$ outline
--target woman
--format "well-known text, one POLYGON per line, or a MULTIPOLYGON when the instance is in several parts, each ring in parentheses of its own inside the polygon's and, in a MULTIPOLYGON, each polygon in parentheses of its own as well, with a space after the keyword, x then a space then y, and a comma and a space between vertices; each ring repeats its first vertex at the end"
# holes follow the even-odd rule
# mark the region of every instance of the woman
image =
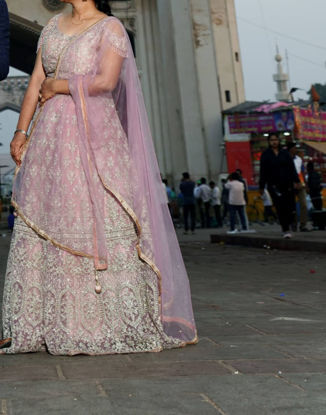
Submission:
POLYGON ((109 12, 106 3, 92 0, 61 0, 72 5, 72 13, 54 17, 42 31, 35 68, 25 96, 17 129, 11 145, 12 155, 18 167, 13 189, 13 204, 18 212, 8 261, 3 306, 4 353, 32 352, 46 348, 51 354, 73 355, 81 353, 94 355, 99 354, 159 351, 165 348, 180 347, 197 341, 187 276, 163 192, 132 50, 125 30, 117 19, 100 11, 109 12), (35 111, 35 117, 29 140, 25 137, 35 111))

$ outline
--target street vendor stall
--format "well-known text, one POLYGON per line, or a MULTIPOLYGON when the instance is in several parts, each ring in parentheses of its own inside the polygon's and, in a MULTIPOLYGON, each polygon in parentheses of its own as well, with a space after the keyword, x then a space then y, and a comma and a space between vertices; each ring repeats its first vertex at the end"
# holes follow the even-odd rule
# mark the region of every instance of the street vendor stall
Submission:
POLYGON ((326 112, 319 111, 318 107, 309 105, 305 102, 295 104, 282 102, 270 103, 246 102, 224 112, 224 121, 226 154, 229 172, 239 168, 243 171, 243 175, 247 180, 249 185, 255 186, 258 182, 260 156, 267 146, 267 138, 270 133, 277 132, 285 145, 287 141, 297 141, 303 149, 304 156, 315 161, 326 183, 326 112))
MULTIPOLYGON (((224 112, 224 124, 226 157, 229 172, 241 169, 244 177, 247 181, 249 186, 249 205, 255 205, 254 201, 258 194, 258 186, 261 154, 267 148, 268 142, 267 137, 272 133, 277 132, 284 146, 289 141, 293 141, 300 145, 301 155, 305 163, 309 160, 314 161, 316 169, 321 173, 323 183, 326 183, 326 112, 320 110, 317 102, 300 101, 296 103, 280 102, 271 103, 261 102, 246 102, 224 112)), ((322 191, 326 197, 326 188, 322 191)))

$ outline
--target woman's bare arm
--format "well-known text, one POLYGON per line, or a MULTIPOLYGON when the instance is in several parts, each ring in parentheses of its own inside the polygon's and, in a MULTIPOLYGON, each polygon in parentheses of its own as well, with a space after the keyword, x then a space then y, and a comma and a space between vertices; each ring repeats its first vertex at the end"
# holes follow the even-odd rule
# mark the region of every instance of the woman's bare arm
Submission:
POLYGON ((37 57, 34 69, 30 79, 30 81, 23 100, 22 106, 18 123, 17 128, 27 131, 35 112, 39 97, 39 93, 42 83, 45 79, 45 75, 41 59, 41 51, 39 51, 37 57))
POLYGON ((40 101, 42 105, 43 104, 48 100, 55 96, 57 94, 64 94, 69 95, 70 93, 68 80, 58 80, 51 78, 46 78, 43 82, 40 91, 41 97, 40 101))
MULTIPOLYGON (((111 49, 109 49, 104 55, 99 74, 94 77, 89 88, 90 95, 95 95, 107 91, 113 91, 115 88, 118 82, 124 58, 111 49)), ((57 94, 64 94, 69 95, 70 93, 68 80, 59 80, 48 78, 43 81, 41 88, 41 102, 42 104, 57 94)))
MULTIPOLYGON (((17 125, 17 129, 20 130, 28 131, 30 124, 35 112, 39 97, 39 93, 43 80, 44 82, 45 76, 44 69, 43 69, 41 57, 41 51, 39 51, 37 57, 34 69, 30 79, 30 81, 24 97, 21 109, 19 120, 17 125)), ((16 164, 20 166, 21 160, 21 156, 24 145, 26 141, 26 137, 24 133, 20 132, 16 132, 12 141, 10 145, 10 149, 12 157, 16 164)))

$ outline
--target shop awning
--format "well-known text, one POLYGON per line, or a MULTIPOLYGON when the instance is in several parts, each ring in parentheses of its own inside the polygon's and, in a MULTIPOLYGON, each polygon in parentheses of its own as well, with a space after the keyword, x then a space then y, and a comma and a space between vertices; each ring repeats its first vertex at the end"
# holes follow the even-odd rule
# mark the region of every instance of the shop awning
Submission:
POLYGON ((303 143, 316 150, 322 153, 326 154, 326 142, 318 142, 306 140, 303 140, 303 143))

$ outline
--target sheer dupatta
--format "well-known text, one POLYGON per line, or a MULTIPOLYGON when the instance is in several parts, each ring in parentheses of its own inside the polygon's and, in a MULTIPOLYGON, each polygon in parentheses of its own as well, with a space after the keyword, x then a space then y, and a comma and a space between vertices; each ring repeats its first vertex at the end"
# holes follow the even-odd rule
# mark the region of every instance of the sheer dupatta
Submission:
MULTIPOLYGON (((79 131, 79 151, 82 167, 86 178, 93 217, 91 222, 92 234, 91 248, 86 244, 78 246, 78 238, 74 241, 72 253, 93 258, 96 271, 107 269, 109 253, 106 246, 105 237, 104 197, 108 195, 116 200, 132 220, 138 237, 137 250, 140 259, 149 265, 157 276, 161 297, 161 318, 165 333, 186 343, 196 343, 197 337, 192 308, 188 278, 165 197, 144 103, 136 65, 131 46, 126 31, 116 18, 111 17, 106 20, 101 41, 98 46, 97 61, 88 75, 74 75, 69 80, 69 87, 75 106, 79 131), (128 146, 128 158, 118 145, 114 145, 109 136, 119 130, 119 139, 128 146), (117 158, 121 168, 118 175, 107 169, 108 162, 113 156, 117 158), (119 123, 120 128, 113 130, 112 123, 119 123), (108 101, 113 105, 102 105, 108 101)), ((69 249, 69 241, 61 241, 61 247, 69 249)), ((72 43, 75 50, 81 39, 77 39, 72 43)), ((62 59, 69 56, 69 46, 62 59)))

